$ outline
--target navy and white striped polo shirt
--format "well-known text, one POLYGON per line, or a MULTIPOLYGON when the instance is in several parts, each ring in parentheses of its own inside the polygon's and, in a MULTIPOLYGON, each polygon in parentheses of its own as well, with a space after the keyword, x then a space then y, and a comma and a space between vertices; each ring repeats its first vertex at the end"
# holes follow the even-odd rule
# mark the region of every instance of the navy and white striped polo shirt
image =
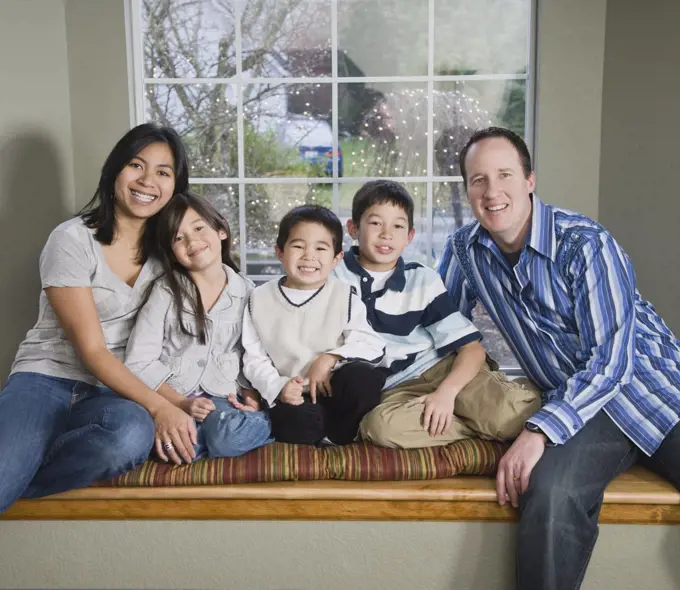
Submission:
POLYGON ((387 281, 383 289, 372 292, 373 278, 358 262, 358 248, 354 247, 345 253, 344 260, 334 270, 335 277, 356 287, 367 309, 368 321, 386 342, 385 357, 380 366, 387 368, 390 373, 384 389, 392 388, 405 381, 419 376, 434 365, 441 358, 470 342, 481 340, 482 336, 473 324, 459 312, 447 293, 441 278, 434 270, 415 262, 407 263, 400 257, 393 273, 387 281))

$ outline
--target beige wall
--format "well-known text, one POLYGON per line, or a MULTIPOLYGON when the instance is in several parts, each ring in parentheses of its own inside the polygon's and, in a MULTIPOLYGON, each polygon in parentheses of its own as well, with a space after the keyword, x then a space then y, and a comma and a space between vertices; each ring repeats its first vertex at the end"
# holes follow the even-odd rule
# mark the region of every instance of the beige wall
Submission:
POLYGON ((114 144, 130 127, 129 99, 126 49, 124 0, 65 0, 66 26, 70 89, 75 183, 75 203, 79 209, 92 198, 99 180, 99 174, 104 161, 114 144))
MULTIPOLYGON (((471 523, 273 522, 193 522, 0 522, 0 588, 176 588, 290 590, 513 590, 515 525, 471 523)), ((604 525, 582 590, 674 590, 680 587, 680 527, 604 525)))
POLYGON ((38 256, 49 232, 89 201, 95 191, 100 169, 113 144, 130 126, 124 9, 124 0, 1 0, 0 5, 0 74, 4 82, 0 98, 0 253, 0 275, 6 280, 0 281, 0 325, 3 329, 0 345, 0 384, 6 380, 17 346, 36 319, 39 290, 38 256))
POLYGON ((611 3, 608 11, 603 105, 600 221, 614 233, 634 262, 640 293, 652 302, 676 334, 680 334, 680 309, 678 305, 680 290, 680 271, 678 233, 680 218, 678 173, 680 166, 678 143, 680 136, 680 76, 680 38, 676 30, 680 20, 680 3, 658 0, 642 4, 633 0, 618 0, 611 3))
POLYGON ((537 194, 546 202, 579 211, 597 220, 599 190, 601 109, 602 103, 602 78, 605 36, 606 0, 538 0, 538 25, 537 29, 538 73, 536 122, 535 165, 537 176, 537 194))
POLYGON ((36 319, 38 297, 40 289, 37 260, 44 241, 52 228, 67 217, 73 211, 73 164, 65 19, 63 3, 50 0, 3 0, 0 4, 0 75, 3 81, 0 96, 0 276, 0 324, 2 328, 0 342, 0 382, 4 382, 19 342, 36 319))

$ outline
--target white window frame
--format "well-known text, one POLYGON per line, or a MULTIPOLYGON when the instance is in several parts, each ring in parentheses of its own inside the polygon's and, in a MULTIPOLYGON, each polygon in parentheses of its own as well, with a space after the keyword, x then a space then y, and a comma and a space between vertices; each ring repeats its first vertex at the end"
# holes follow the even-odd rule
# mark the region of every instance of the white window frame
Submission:
MULTIPOLYGON (((527 74, 487 74, 434 76, 434 28, 435 0, 428 0, 428 72, 427 76, 338 77, 338 0, 331 0, 332 71, 330 76, 315 77, 255 78, 243 78, 241 68, 241 26, 239 17, 235 23, 236 75, 230 78, 145 78, 144 73, 144 62, 142 36, 142 11, 141 0, 126 0, 125 6, 131 122, 132 126, 145 122, 144 90, 147 85, 194 83, 229 84, 237 88, 237 123, 238 177, 190 177, 190 184, 229 184, 238 186, 240 239, 239 248, 243 268, 247 268, 245 186, 251 184, 332 184, 332 208, 337 215, 339 211, 339 185, 347 183, 360 184, 380 177, 338 177, 338 157, 333 158, 332 175, 323 177, 270 177, 266 178, 246 177, 245 170, 243 137, 243 84, 278 83, 332 83, 332 151, 337 155, 338 143, 338 84, 351 83, 409 82, 426 83, 428 92, 427 141, 427 174, 423 176, 388 177, 400 182, 417 182, 426 184, 426 206, 427 266, 433 266, 432 256, 433 182, 462 182, 462 176, 439 176, 434 174, 434 140, 433 106, 433 91, 435 82, 493 81, 498 80, 522 80, 526 81, 525 140, 533 156, 535 142, 536 82, 536 22, 537 0, 531 1, 527 74)), ((253 280, 272 279, 273 275, 250 275, 253 280)))

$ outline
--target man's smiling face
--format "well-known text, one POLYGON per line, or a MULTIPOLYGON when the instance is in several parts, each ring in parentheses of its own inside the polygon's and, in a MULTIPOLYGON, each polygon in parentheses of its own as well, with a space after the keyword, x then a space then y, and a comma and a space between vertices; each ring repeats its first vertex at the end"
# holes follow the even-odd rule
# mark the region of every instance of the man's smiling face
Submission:
POLYGON ((477 219, 503 251, 518 251, 523 245, 531 224, 532 206, 531 195, 535 187, 535 177, 533 171, 526 178, 517 149, 506 138, 492 137, 480 141, 472 145, 465 158, 467 180, 466 189, 473 213, 477 219))

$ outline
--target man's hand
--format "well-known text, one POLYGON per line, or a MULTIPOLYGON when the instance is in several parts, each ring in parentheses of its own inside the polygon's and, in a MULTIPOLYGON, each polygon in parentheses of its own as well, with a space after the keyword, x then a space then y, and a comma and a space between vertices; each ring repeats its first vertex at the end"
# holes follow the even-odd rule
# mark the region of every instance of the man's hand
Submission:
POLYGON ((192 417, 197 422, 203 422, 211 412, 216 409, 215 405, 211 399, 202 397, 196 398, 187 398, 180 403, 180 408, 192 417))
POLYGON ((330 381, 332 369, 341 358, 336 355, 325 353, 316 358, 312 364, 308 372, 309 388, 309 393, 313 404, 316 403, 317 392, 323 395, 331 396, 331 388, 330 381))
POLYGON ((300 405, 304 402, 303 395, 303 387, 304 381, 302 377, 297 376, 290 379, 284 386, 279 394, 278 399, 281 403, 285 403, 291 405, 300 405))
POLYGON ((423 427, 433 437, 443 434, 446 429, 450 427, 452 420, 456 395, 449 391, 438 389, 420 398, 424 404, 423 417, 423 427))
POLYGON ((509 500, 516 509, 519 505, 519 496, 527 491, 533 469, 544 453, 547 438, 543 433, 531 431, 524 429, 500 461, 496 481, 497 498, 500 505, 504 505, 509 500))

